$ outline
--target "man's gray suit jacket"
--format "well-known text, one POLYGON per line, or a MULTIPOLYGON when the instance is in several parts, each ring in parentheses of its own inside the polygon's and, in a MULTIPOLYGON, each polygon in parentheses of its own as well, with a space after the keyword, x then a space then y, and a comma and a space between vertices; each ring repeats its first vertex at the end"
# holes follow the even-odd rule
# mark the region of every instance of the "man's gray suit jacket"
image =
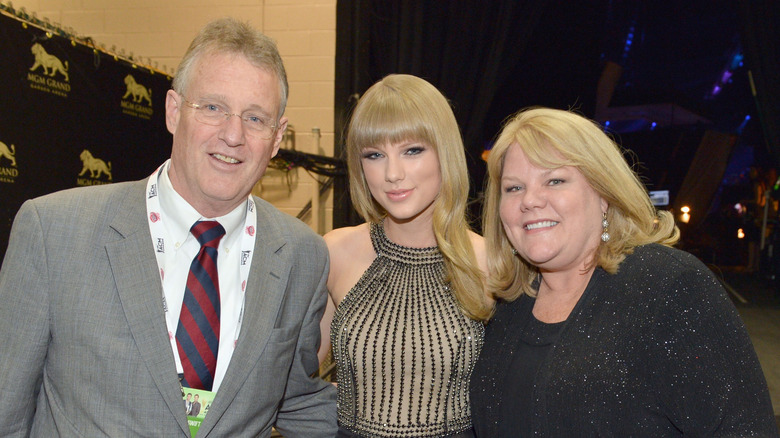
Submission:
MULTIPOLYGON (((146 180, 95 187, 71 189, 25 202, 15 219, 7 251, 0 273, 0 436, 79 437, 126 436, 169 437, 190 435, 162 306, 162 289, 146 215, 146 180)), ((197 437, 269 436, 274 425, 287 437, 335 436, 336 426, 335 387, 310 376, 318 367, 319 320, 325 308, 328 255, 323 240, 302 223, 257 198, 256 244, 247 285, 244 322, 227 372, 197 437)))

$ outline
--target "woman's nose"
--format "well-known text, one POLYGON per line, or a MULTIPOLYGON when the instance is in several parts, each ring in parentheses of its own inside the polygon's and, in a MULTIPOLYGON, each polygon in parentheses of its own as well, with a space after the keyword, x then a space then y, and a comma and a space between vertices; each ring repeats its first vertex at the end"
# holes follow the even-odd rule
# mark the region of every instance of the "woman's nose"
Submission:
POLYGON ((405 174, 401 160, 398 158, 388 156, 387 162, 385 176, 386 181, 391 182, 395 182, 403 179, 405 174))

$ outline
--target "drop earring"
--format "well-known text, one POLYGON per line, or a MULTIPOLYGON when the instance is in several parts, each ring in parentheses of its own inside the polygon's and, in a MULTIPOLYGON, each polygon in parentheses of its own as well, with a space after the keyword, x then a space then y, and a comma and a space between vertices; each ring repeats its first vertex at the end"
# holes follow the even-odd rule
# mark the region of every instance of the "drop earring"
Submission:
POLYGON ((603 214, 602 223, 603 231, 601 236, 601 240, 604 242, 608 242, 610 239, 610 235, 608 231, 609 223, 607 219, 607 215, 605 211, 603 214))

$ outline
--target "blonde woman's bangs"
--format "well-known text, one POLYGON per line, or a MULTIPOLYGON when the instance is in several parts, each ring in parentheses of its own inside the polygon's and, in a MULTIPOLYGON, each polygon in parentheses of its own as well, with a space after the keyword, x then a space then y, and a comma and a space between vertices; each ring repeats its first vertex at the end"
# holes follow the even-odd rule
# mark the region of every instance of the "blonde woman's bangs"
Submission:
POLYGON ((394 94, 390 98, 378 99, 372 105, 368 105, 364 108, 360 118, 353 121, 354 125, 350 129, 354 146, 358 150, 385 144, 395 144, 406 141, 419 141, 435 147, 435 143, 433 139, 433 134, 428 127, 430 122, 424 118, 417 107, 399 98, 394 94))
POLYGON ((548 169, 554 169, 566 166, 573 166, 575 162, 567 156, 568 148, 561 147, 555 138, 545 135, 529 126, 525 129, 519 130, 515 137, 515 141, 521 148, 530 162, 535 166, 548 169))

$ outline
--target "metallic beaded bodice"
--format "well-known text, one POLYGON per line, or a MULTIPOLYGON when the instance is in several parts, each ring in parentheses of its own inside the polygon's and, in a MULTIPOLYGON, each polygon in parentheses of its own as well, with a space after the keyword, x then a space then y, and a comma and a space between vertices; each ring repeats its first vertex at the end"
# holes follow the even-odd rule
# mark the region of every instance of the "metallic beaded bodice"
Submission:
POLYGON ((370 231, 372 243, 377 257, 337 308, 332 324, 331 339, 337 367, 339 426, 363 436, 388 437, 439 437, 471 428, 469 397, 469 380, 484 339, 484 325, 463 315, 446 283, 443 257, 437 247, 419 249, 403 247, 388 240, 381 225, 372 224, 370 231))

